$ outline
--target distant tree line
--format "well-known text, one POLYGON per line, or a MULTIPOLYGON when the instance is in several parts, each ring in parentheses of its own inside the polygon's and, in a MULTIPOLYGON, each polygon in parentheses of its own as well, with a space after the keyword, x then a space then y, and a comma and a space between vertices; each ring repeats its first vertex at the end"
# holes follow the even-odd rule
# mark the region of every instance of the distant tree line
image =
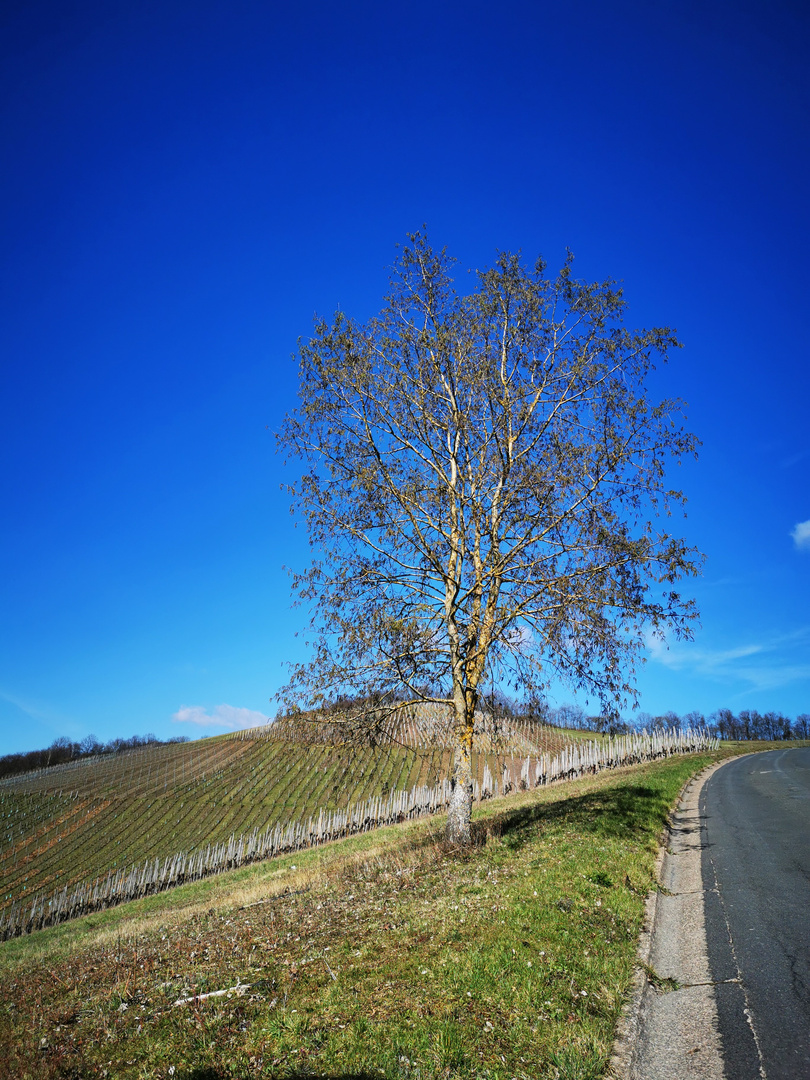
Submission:
POLYGON ((728 709, 720 709, 710 715, 707 725, 710 731, 722 739, 741 740, 758 739, 773 740, 806 739, 810 738, 810 713, 799 714, 794 722, 779 712, 769 712, 762 714, 755 710, 743 710, 736 716, 728 709))
POLYGON ((777 711, 761 713, 756 710, 745 709, 736 715, 728 708, 718 709, 707 717, 695 710, 681 716, 672 711, 655 716, 647 712, 640 712, 630 720, 609 721, 605 717, 588 715, 581 706, 568 703, 555 707, 541 703, 534 706, 534 718, 555 726, 606 734, 618 734, 644 729, 648 731, 677 731, 688 728, 706 728, 711 736, 724 740, 810 740, 810 714, 802 713, 794 721, 777 711))
POLYGON ((35 770, 99 755, 117 754, 144 746, 162 745, 183 743, 189 741, 188 736, 180 736, 165 740, 159 740, 152 732, 145 735, 134 735, 128 739, 115 738, 106 743, 100 742, 95 735, 89 735, 80 742, 73 742, 65 737, 57 738, 48 748, 11 754, 0 757, 0 779, 35 770))
MULTIPOLYGON (((709 734, 722 740, 810 740, 810 714, 802 713, 793 721, 778 711, 760 713, 756 710, 744 709, 737 716, 729 709, 721 708, 707 716, 695 710, 681 716, 672 710, 658 716, 647 712, 639 712, 629 719, 588 714, 581 705, 569 703, 553 706, 540 695, 521 700, 491 686, 480 698, 481 708, 497 719, 529 721, 561 728, 591 732, 604 735, 618 735, 636 731, 675 731, 706 728, 709 734)), ((340 696, 319 711, 319 716, 332 716, 359 709, 368 711, 371 706, 391 710, 403 698, 393 695, 340 696)), ((279 708, 276 719, 297 716, 296 710, 279 708)))

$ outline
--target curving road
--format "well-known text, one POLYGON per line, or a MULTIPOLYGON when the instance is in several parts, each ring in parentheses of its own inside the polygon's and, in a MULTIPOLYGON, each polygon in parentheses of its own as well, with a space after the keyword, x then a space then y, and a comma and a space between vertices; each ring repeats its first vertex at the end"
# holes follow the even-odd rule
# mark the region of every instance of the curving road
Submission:
POLYGON ((711 775, 701 791, 699 805, 703 829, 702 871, 707 951, 715 996, 725 1075, 731 1080, 810 1080, 810 748, 794 748, 755 754, 729 762, 711 775))

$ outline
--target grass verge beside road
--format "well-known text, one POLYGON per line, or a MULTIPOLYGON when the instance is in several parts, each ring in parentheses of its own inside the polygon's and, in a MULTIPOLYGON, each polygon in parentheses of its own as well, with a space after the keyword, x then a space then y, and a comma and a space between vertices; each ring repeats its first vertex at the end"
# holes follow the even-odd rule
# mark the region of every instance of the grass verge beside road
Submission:
POLYGON ((687 778, 720 757, 751 750, 751 744, 710 754, 680 757, 491 802, 474 816, 478 843, 465 853, 448 849, 442 840, 443 817, 387 829, 255 866, 0 945, 0 1074, 17 1077, 148 1077, 199 1080, 258 1077, 521 1078, 588 1080, 602 1076, 635 962, 645 894, 652 887, 656 850, 669 811, 687 778), (226 995, 200 997, 239 986, 226 995))

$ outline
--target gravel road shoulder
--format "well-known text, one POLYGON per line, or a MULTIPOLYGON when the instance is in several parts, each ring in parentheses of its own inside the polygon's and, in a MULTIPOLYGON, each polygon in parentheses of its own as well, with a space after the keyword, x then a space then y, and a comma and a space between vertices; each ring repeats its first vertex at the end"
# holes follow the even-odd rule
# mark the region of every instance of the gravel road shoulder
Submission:
POLYGON ((648 896, 644 928, 639 945, 639 966, 631 998, 621 1020, 608 1075, 617 1080, 723 1080, 725 1075, 717 1019, 715 991, 709 968, 704 912, 705 892, 701 870, 701 853, 706 841, 705 828, 699 813, 700 791, 714 771, 727 763, 721 762, 702 771, 687 784, 671 820, 666 842, 660 851, 657 872, 659 888, 648 896))

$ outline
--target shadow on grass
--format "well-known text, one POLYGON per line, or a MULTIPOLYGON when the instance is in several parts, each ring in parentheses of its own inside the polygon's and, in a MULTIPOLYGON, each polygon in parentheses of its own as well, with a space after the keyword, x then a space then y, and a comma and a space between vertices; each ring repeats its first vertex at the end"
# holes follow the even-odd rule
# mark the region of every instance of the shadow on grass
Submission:
POLYGON ((476 824, 476 839, 481 840, 489 833, 500 836, 504 844, 516 850, 528 843, 534 826, 562 823, 575 830, 625 838, 646 839, 657 836, 667 820, 669 801, 664 791, 636 782, 552 802, 504 810, 476 824))

